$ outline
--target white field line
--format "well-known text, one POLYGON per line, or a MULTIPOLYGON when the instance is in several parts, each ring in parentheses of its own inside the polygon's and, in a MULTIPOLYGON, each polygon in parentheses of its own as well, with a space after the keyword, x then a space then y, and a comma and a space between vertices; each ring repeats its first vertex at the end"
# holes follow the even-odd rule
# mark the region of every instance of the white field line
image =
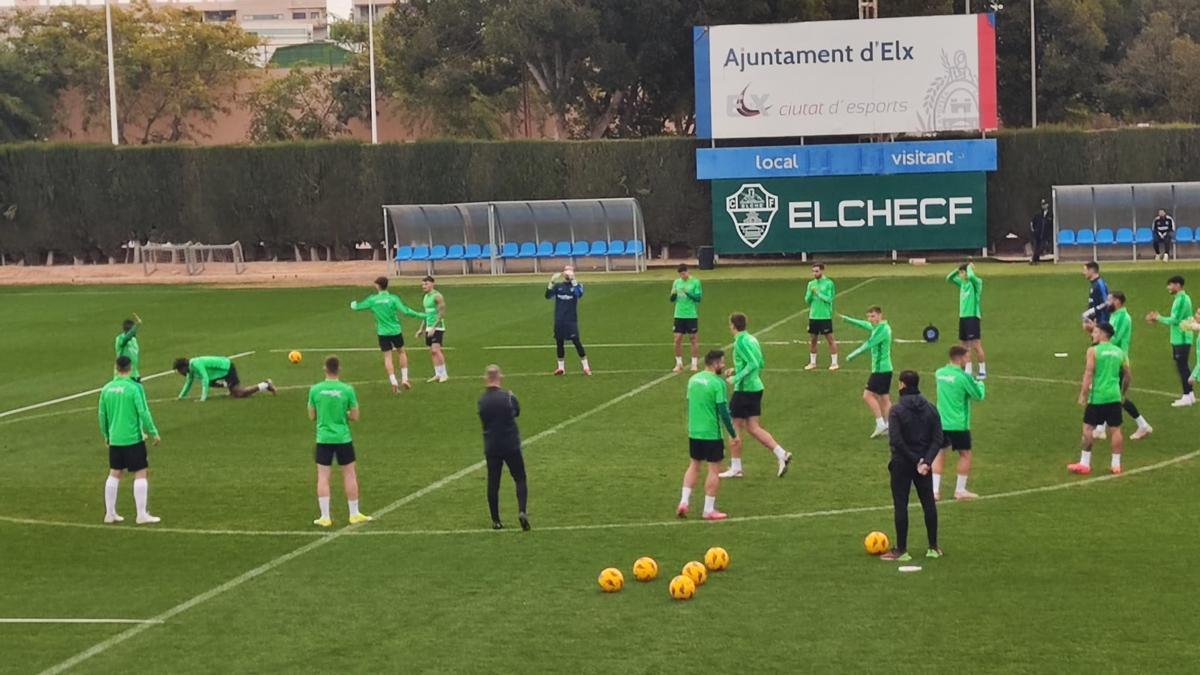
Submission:
MULTIPOLYGON (((645 342, 643 343, 585 343, 586 348, 657 348, 672 347, 674 343, 663 342, 659 343, 653 342, 645 342)), ((552 343, 544 344, 514 345, 500 345, 483 347, 484 350, 528 350, 551 349, 556 346, 552 343)), ((760 341, 761 345, 774 346, 808 345, 810 341, 799 339, 790 340, 760 341)), ((925 344, 924 340, 898 339, 893 339, 893 343, 900 344, 925 344)), ((836 344, 861 344, 863 341, 848 341, 838 340, 836 344)))
MULTIPOLYGON (((371 352, 382 353, 378 347, 343 347, 339 348, 333 347, 294 347, 294 348, 269 349, 267 353, 288 353, 292 351, 329 353, 350 352, 371 352)), ((405 350, 410 352, 417 351, 429 351, 428 347, 412 347, 406 346, 405 350)), ((443 351, 452 351, 456 349, 455 347, 442 347, 443 351)))
POLYGON ((99 618, 95 619, 81 618, 0 618, 0 624, 152 624, 163 623, 159 621, 131 619, 113 619, 99 618))
MULTIPOLYGON (((294 559, 358 530, 359 525, 352 525, 322 537, 269 561, 167 610, 151 620, 155 621, 166 621, 272 570, 294 559)), ((155 624, 141 624, 132 627, 87 649, 44 671, 42 675, 53 675, 63 672, 140 634, 155 624)), ((550 436, 569 425, 596 414, 674 377, 676 373, 668 373, 533 436, 525 444, 529 444, 550 436)), ((376 517, 381 517, 485 466, 486 462, 480 461, 451 474, 376 511, 376 517)), ((766 332, 807 312, 807 308, 765 327, 762 332, 766 332)), ((868 279, 850 288, 846 292, 862 287, 875 279, 868 279)))
MULTIPOLYGON (((0 412, 0 418, 6 417, 24 412, 41 408, 72 400, 99 393, 102 389, 96 388, 90 390, 51 400, 7 411, 0 412)), ((173 369, 142 377, 143 381, 154 379, 176 372, 173 369)), ((228 358, 234 359, 252 355, 256 351, 249 351, 233 355, 228 358)))

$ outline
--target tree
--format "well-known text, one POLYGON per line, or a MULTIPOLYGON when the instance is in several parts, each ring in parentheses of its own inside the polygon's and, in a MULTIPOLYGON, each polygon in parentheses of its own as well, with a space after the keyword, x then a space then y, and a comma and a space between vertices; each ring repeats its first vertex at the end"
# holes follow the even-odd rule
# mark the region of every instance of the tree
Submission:
POLYGON ((43 138, 53 119, 54 101, 44 85, 43 74, 37 71, 33 65, 21 60, 7 44, 0 44, 0 144, 28 140, 37 140, 43 138))
POLYGON ((247 104, 252 112, 249 139, 256 142, 329 139, 348 132, 348 121, 358 116, 360 108, 353 103, 348 104, 344 89, 339 89, 339 84, 344 84, 343 79, 335 70, 294 68, 283 78, 270 80, 247 99, 247 104))

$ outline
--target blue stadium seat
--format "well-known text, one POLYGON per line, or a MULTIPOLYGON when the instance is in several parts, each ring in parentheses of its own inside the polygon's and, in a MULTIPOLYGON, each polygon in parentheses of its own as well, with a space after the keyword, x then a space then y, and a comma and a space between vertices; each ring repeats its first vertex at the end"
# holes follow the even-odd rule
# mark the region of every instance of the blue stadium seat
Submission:
POLYGON ((538 243, 537 249, 536 253, 537 257, 554 257, 554 246, 552 242, 547 241, 543 241, 538 243))
POLYGON ((1116 244, 1131 245, 1134 243, 1134 231, 1130 228, 1119 228, 1116 233, 1116 244))
POLYGON ((591 243, 591 255, 596 256, 608 255, 608 243, 602 240, 598 240, 591 243))
POLYGON ((492 256, 492 246, 490 243, 483 245, 477 257, 479 259, 490 259, 492 256))
POLYGON ((1195 237, 1193 229, 1188 226, 1182 226, 1177 228, 1176 233, 1176 241, 1180 243, 1191 243, 1195 241, 1195 237))
POLYGON ((571 242, 565 241, 558 241, 553 250, 553 257, 571 257, 572 253, 572 246, 571 242))
POLYGON ((430 259, 430 250, 428 246, 418 246, 413 249, 412 261, 426 261, 430 259))
POLYGON ((642 240, 629 240, 626 245, 626 255, 636 255, 644 253, 644 248, 642 240))
POLYGON ((445 245, 434 245, 432 248, 429 258, 432 261, 438 261, 447 259, 447 250, 445 245))
POLYGON ((1137 244, 1151 244, 1153 240, 1153 237, 1151 229, 1146 227, 1137 228, 1135 235, 1135 240, 1137 244))
POLYGON ((466 259, 465 247, 461 244, 455 244, 450 246, 446 254, 446 259, 451 260, 462 260, 466 259))
POLYGON ((504 258, 515 258, 519 257, 519 245, 515 242, 505 242, 500 251, 500 256, 504 258))
POLYGON ((413 256, 413 247, 409 246, 400 246, 397 251, 395 260, 398 262, 404 262, 412 260, 413 256))
POLYGON ((537 246, 532 242, 523 242, 520 246, 519 253, 515 256, 518 258, 533 258, 537 257, 537 246))
POLYGON ((468 260, 476 260, 484 257, 480 245, 476 244, 468 244, 465 248, 464 257, 468 260))
POLYGON ((573 256, 580 257, 589 255, 589 244, 585 241, 578 241, 574 243, 571 252, 573 256))
POLYGON ((1096 241, 1094 232, 1089 229, 1082 229, 1077 232, 1076 241, 1078 245, 1093 245, 1096 241))
POLYGON ((608 254, 611 256, 618 256, 625 255, 625 242, 622 240, 618 240, 611 242, 608 254))
POLYGON ((1058 240, 1059 246, 1074 246, 1076 243, 1075 234, 1074 230, 1064 229, 1066 230, 1060 230, 1058 240))
POLYGON ((1096 245, 1113 245, 1115 242, 1114 232, 1109 229, 1103 229, 1097 231, 1096 238, 1096 245))

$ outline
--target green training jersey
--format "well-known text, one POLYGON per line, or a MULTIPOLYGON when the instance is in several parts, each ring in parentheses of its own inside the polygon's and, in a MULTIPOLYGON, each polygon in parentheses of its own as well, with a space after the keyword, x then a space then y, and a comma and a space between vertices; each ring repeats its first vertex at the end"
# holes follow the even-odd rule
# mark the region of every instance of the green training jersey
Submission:
MULTIPOLYGON (((1190 376, 1193 379, 1200 381, 1200 357, 1198 357, 1196 365, 1190 376)), ((1195 350, 1197 354, 1200 354, 1200 333, 1196 333, 1196 346, 1195 350)))
POLYGON ((352 442, 348 412, 359 407, 354 387, 340 380, 326 380, 312 386, 309 391, 308 406, 316 411, 316 442, 323 444, 343 444, 352 442))
POLYGON ((971 400, 982 401, 985 397, 985 384, 968 374, 962 368, 952 363, 944 366, 935 372, 937 400, 937 407, 941 420, 943 429, 947 431, 969 431, 971 418, 971 400))
POLYGON ((1124 352, 1127 364, 1129 360, 1132 330, 1132 320, 1126 308, 1123 307, 1111 313, 1110 318, 1110 324, 1115 330, 1110 342, 1124 352))
POLYGON ((833 306, 836 290, 834 282, 826 276, 819 279, 813 279, 808 282, 805 295, 805 301, 809 306, 810 310, 809 314, 811 319, 825 320, 833 318, 833 306))
POLYGON ((726 383, 719 377, 707 369, 694 375, 689 379, 687 387, 688 415, 688 434, 690 438, 701 440, 722 440, 719 407, 727 405, 726 383))
POLYGON ((981 297, 983 281, 975 273, 973 267, 969 265, 966 270, 966 279, 960 278, 957 268, 946 277, 947 282, 957 285, 960 291, 959 304, 959 318, 981 317, 981 297))
POLYGON ((139 364, 140 360, 140 346, 136 336, 138 331, 138 324, 135 323, 131 329, 116 336, 115 343, 115 354, 117 358, 124 356, 128 357, 131 362, 131 369, 130 376, 133 378, 140 378, 139 364))
POLYGON ((438 313, 438 302, 444 296, 439 292, 434 290, 425 294, 423 297, 424 319, 426 324, 426 329, 436 331, 441 330, 445 331, 445 324, 444 317, 439 320, 438 313))
POLYGON ((150 412, 143 387, 126 376, 118 376, 104 386, 100 392, 98 411, 99 425, 102 433, 109 445, 118 446, 134 445, 144 440, 144 434, 157 437, 159 434, 150 412))
POLYGON ((892 331, 887 321, 882 321, 877 325, 872 325, 869 321, 856 319, 843 315, 843 319, 850 324, 871 331, 867 341, 848 355, 847 361, 852 360, 863 352, 869 350, 871 355, 871 373, 885 373, 892 372, 893 368, 891 357, 892 331))
POLYGON ((735 336, 733 349, 734 367, 735 374, 733 376, 734 391, 751 392, 763 391, 764 387, 760 374, 765 363, 759 341, 749 333, 742 331, 735 336))
POLYGON ((371 311, 375 316, 377 335, 382 336, 391 336, 403 334, 399 314, 423 319, 425 315, 410 308, 397 296, 387 291, 380 291, 360 301, 354 303, 352 309, 356 311, 371 311))
POLYGON ((230 358, 215 356, 202 356, 189 359, 188 373, 185 378, 184 384, 178 398, 183 399, 187 395, 195 381, 199 381, 201 385, 201 401, 206 401, 211 382, 219 380, 227 375, 232 365, 230 358))
POLYGON ((1169 316, 1160 316, 1157 322, 1170 326, 1170 343, 1177 346, 1182 345, 1190 345, 1192 341, 1191 333, 1181 326, 1182 322, 1192 317, 1193 313, 1193 307, 1191 299, 1185 291, 1180 290, 1175 296, 1171 311, 1169 316))
POLYGON ((686 281, 677 277, 673 284, 671 294, 675 305, 674 312, 674 318, 681 319, 698 319, 698 304, 702 298, 702 288, 700 280, 694 277, 690 277, 686 281))
POLYGON ((1122 400, 1120 382, 1122 369, 1125 359, 1124 352, 1110 342, 1105 342, 1094 345, 1095 357, 1095 364, 1091 389, 1088 401, 1092 404, 1103 404, 1118 403, 1122 400))

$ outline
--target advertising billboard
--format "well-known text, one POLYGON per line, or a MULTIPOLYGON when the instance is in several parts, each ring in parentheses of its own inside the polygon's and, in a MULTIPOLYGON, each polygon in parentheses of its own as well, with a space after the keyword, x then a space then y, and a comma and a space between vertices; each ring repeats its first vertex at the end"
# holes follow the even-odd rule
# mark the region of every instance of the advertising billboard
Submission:
POLYGON ((995 26, 994 14, 961 15, 750 25, 730 25, 694 28, 697 137, 724 139, 986 130, 997 129, 995 26))

